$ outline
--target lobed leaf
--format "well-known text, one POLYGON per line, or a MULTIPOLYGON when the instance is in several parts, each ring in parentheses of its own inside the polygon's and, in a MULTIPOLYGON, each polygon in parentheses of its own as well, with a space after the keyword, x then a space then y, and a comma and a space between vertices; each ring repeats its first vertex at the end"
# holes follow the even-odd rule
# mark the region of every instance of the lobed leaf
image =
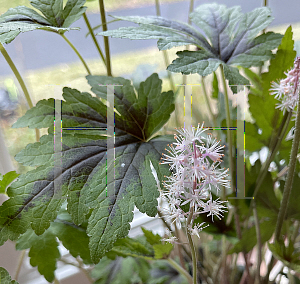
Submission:
POLYGON ((33 0, 29 3, 35 8, 42 12, 43 16, 33 9, 24 6, 20 6, 13 8, 11 8, 5 13, 0 16, 0 43, 10 43, 16 36, 22 32, 32 31, 38 29, 60 33, 63 33, 75 28, 69 28, 71 24, 80 18, 87 8, 83 6, 85 4, 85 0, 68 0, 65 7, 63 7, 63 0, 33 0))
MULTIPOLYGON (((256 35, 268 26, 273 19, 271 16, 271 10, 266 7, 258 8, 246 14, 242 14, 239 7, 226 8, 226 6, 214 3, 201 5, 194 10, 190 15, 190 20, 200 28, 200 31, 189 25, 180 22, 167 20, 161 17, 141 17, 137 16, 121 17, 113 16, 120 20, 129 21, 140 25, 137 27, 123 27, 117 30, 112 30, 99 33, 100 35, 124 38, 137 39, 158 39, 158 46, 160 50, 171 48, 177 46, 191 44, 197 46, 197 51, 181 51, 176 54, 180 56, 171 63, 167 69, 173 72, 180 72, 184 74, 198 73, 202 76, 207 76, 216 70, 221 63, 224 66, 226 78, 231 85, 248 85, 249 81, 240 74, 237 69, 231 66, 239 66, 247 68, 254 66, 261 66, 266 61, 270 59, 273 55, 271 50, 275 49, 279 44, 283 36, 272 32, 265 33, 259 36, 256 35)), ((238 88, 232 86, 232 90, 236 93, 238 88)))
POLYGON ((56 269, 56 262, 60 257, 60 253, 58 249, 58 243, 55 235, 51 230, 47 230, 45 233, 40 236, 36 235, 33 230, 30 229, 18 239, 16 246, 18 250, 30 249, 29 254, 30 259, 30 263, 33 267, 37 266, 39 273, 44 276, 47 281, 50 282, 54 281, 55 276, 54 273, 56 269))
POLYGON ((141 212, 145 212, 150 216, 154 216, 157 212, 157 198, 159 194, 150 166, 150 159, 157 172, 159 179, 168 174, 168 167, 158 165, 162 151, 171 140, 169 136, 151 138, 156 131, 166 123, 174 109, 174 94, 170 92, 161 93, 161 82, 156 74, 150 76, 146 81, 141 83, 136 97, 134 88, 121 78, 99 77, 101 82, 106 84, 115 79, 124 82, 124 86, 116 90, 114 94, 116 110, 120 113, 115 113, 115 158, 114 163, 106 165, 107 137, 93 128, 106 128, 107 111, 113 111, 105 105, 97 98, 70 88, 63 88, 62 117, 62 125, 64 130, 62 135, 61 168, 61 174, 54 166, 54 150, 53 113, 53 99, 41 101, 33 108, 26 113, 23 119, 19 119, 14 126, 49 127, 49 134, 41 138, 39 142, 30 144, 16 156, 17 160, 23 163, 37 168, 19 177, 18 181, 14 182, 8 190, 9 200, 5 201, 0 208, 0 242, 4 243, 8 239, 15 240, 31 227, 37 235, 43 234, 49 227, 51 222, 55 220, 65 199, 68 204, 68 210, 74 223, 79 225, 88 220, 87 232, 90 237, 89 244, 93 261, 97 262, 110 249, 118 238, 124 238, 128 233, 133 216, 134 204, 141 212), (114 181, 106 181, 107 171, 115 172, 114 181), (92 128, 90 135, 88 130, 78 130, 83 126, 92 128), (77 131, 66 129, 78 127, 77 131), (54 185, 60 181, 61 187, 54 185))

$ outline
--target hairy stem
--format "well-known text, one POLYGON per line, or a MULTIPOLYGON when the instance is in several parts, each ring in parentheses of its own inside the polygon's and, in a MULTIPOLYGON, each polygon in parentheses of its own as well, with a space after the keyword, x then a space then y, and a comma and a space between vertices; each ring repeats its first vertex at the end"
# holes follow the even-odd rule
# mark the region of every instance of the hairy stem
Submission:
POLYGON ((106 61, 104 57, 103 53, 99 45, 94 33, 87 16, 85 12, 83 15, 83 16, 86 24, 91 35, 95 45, 104 64, 106 67, 106 61))
POLYGON ((167 260, 171 266, 181 274, 185 276, 190 284, 193 284, 193 279, 189 273, 183 268, 179 265, 173 260, 169 258, 167 260))
MULTIPOLYGON (((0 42, 0 50, 3 56, 7 62, 14 74, 19 83, 24 94, 29 107, 30 108, 34 107, 29 93, 23 79, 15 65, 6 50, 0 42)), ((36 136, 36 141, 38 142, 40 138, 40 134, 39 129, 36 128, 35 130, 36 136)))
MULTIPOLYGON (((292 113, 288 112, 290 113, 286 113, 283 119, 280 127, 276 137, 277 141, 272 145, 274 145, 272 149, 271 148, 267 159, 262 167, 260 172, 257 178, 256 185, 254 190, 253 197, 255 198, 262 184, 264 179, 268 173, 268 169, 278 150, 284 137, 289 125, 290 120, 292 115, 292 113)), ((252 199, 250 204, 250 208, 253 208, 253 200, 255 199, 252 199)), ((248 216, 249 218, 249 213, 248 216)))
POLYGON ((300 137, 300 97, 299 95, 298 103, 298 107, 296 120, 295 127, 294 137, 292 145, 292 148, 290 156, 290 160, 288 168, 287 178, 285 184, 283 192, 283 196, 276 224, 275 233, 275 241, 279 241, 280 235, 281 230, 286 213, 287 212, 288 204, 292 188, 295 171, 296 164, 297 160, 297 155, 299 147, 300 137))
POLYGON ((85 61, 79 52, 72 43, 68 40, 64 34, 60 34, 64 39, 67 42, 77 55, 83 64, 88 74, 91 75, 91 74, 90 70, 85 61))
POLYGON ((259 222, 258 214, 257 213, 256 202, 254 201, 253 213, 254 215, 255 224, 257 243, 257 264, 256 275, 257 283, 260 284, 261 284, 260 269, 262 258, 262 246, 260 229, 259 222))
MULTIPOLYGON (((234 187, 233 182, 234 178, 233 174, 234 168, 233 156, 232 145, 232 140, 231 131, 229 130, 231 123, 230 111, 229 106, 229 100, 225 78, 224 70, 222 65, 220 65, 222 81, 223 85, 225 98, 226 116, 227 135, 229 152, 229 161, 230 167, 231 181, 231 188, 233 193, 234 191, 234 187)), ((225 189, 223 192, 223 197, 224 195, 224 193, 225 189)))
MULTIPOLYGON (((108 76, 112 76, 111 64, 110 51, 109 45, 109 41, 107 36, 104 36, 104 44, 105 48, 106 60, 107 74, 108 76)), ((105 11, 104 2, 103 0, 99 0, 99 4, 101 17, 102 27, 103 31, 107 31, 107 27, 105 11)))
POLYGON ((213 121, 214 127, 218 127, 217 126, 216 118, 212 110, 211 106, 207 93, 204 80, 204 77, 200 76, 200 80, 202 88, 208 109, 213 121))

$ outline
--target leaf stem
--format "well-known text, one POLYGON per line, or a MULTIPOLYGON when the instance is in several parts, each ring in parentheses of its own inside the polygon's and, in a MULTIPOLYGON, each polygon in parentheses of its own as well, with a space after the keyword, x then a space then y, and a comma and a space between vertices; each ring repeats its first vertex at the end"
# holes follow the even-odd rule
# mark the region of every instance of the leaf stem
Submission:
MULTIPOLYGON (((297 159, 297 155, 299 147, 300 139, 300 96, 298 93, 298 102, 296 119, 294 135, 288 168, 287 178, 284 186, 283 195, 278 215, 275 229, 275 233, 274 242, 278 242, 280 239, 280 235, 283 223, 287 210, 291 192, 292 190, 294 176, 297 159)), ((271 271, 273 266, 273 263, 275 259, 272 255, 264 282, 267 283, 271 271)), ((298 82, 299 78, 296 78, 295 82, 298 82)), ((289 112, 289 116, 291 116, 293 112, 289 112)), ((295 86, 295 93, 297 88, 295 86)))
MULTIPOLYGON (((23 79, 15 65, 11 58, 2 44, 0 42, 0 50, 3 56, 7 62, 14 74, 19 83, 24 94, 29 107, 30 108, 34 107, 29 93, 23 79)), ((39 129, 36 128, 35 130, 36 136, 36 141, 38 142, 40 138, 40 134, 39 129)))
POLYGON ((20 271, 23 263, 24 258, 26 254, 26 250, 23 250, 20 255, 18 262, 18 263, 15 274, 14 279, 15 280, 17 281, 19 276, 20 271))
MULTIPOLYGON (((173 77, 170 71, 167 70, 168 78, 170 85, 170 86, 174 93, 175 93, 175 86, 174 82, 173 77)), ((163 55, 166 68, 170 65, 168 64, 170 64, 167 50, 163 50, 163 55)), ((159 0, 155 0, 156 14, 157 16, 161 16, 159 0)))
POLYGON ((172 267, 180 273, 185 276, 190 284, 193 284, 193 279, 189 273, 183 268, 179 265, 172 259, 168 258, 167 260, 172 267))
MULTIPOLYGON (((106 60, 107 74, 108 76, 112 76, 111 65, 110 52, 109 45, 109 41, 107 36, 104 36, 104 44, 105 48, 106 60)), ((99 0, 100 14, 101 14, 102 28, 103 31, 107 31, 106 17, 105 12, 104 2, 103 0, 99 0)))
POLYGON ((94 279, 92 278, 87 270, 83 268, 83 263, 79 258, 78 256, 76 259, 79 265, 80 266, 78 266, 80 270, 84 273, 90 283, 94 283, 94 279))
POLYGON ((87 16, 85 12, 83 15, 83 16, 86 24, 91 35, 97 49, 100 55, 105 66, 106 66, 106 59, 105 59, 102 51, 96 38, 94 33, 87 16))
POLYGON ((283 193, 282 201, 280 207, 275 230, 275 241, 279 241, 280 235, 281 230, 285 216, 287 211, 288 205, 289 200, 292 189, 295 170, 297 159, 297 155, 299 147, 300 139, 300 97, 299 95, 298 101, 297 114, 295 126, 294 137, 292 144, 292 147, 290 157, 290 161, 289 163, 287 177, 284 188, 283 193))
POLYGON ((214 127, 218 126, 217 125, 216 118, 213 112, 212 111, 211 105, 208 97, 205 85, 204 78, 205 77, 200 76, 200 80, 202 88, 206 102, 206 103, 208 107, 209 112, 213 120, 214 127))
POLYGON ((258 282, 256 283, 261 284, 260 269, 261 264, 262 260, 262 248, 261 235, 259 223, 259 219, 258 217, 256 203, 254 199, 253 207, 254 205, 253 210, 255 224, 257 243, 257 261, 256 278, 258 282))
MULTIPOLYGON (((233 182, 234 178, 233 174, 234 166, 233 158, 232 143, 231 131, 229 130, 230 128, 231 121, 229 105, 229 99, 228 95, 227 86, 226 84, 224 70, 222 65, 220 65, 222 81, 223 85, 225 98, 226 116, 227 135, 228 141, 229 155, 229 159, 231 178, 231 184, 232 192, 234 192, 234 187, 233 182)), ((225 194, 225 190, 223 190, 223 197, 225 194)))
POLYGON ((83 64, 88 74, 91 75, 91 73, 85 61, 79 52, 75 47, 67 38, 64 34, 60 34, 64 39, 67 42, 77 55, 83 64))

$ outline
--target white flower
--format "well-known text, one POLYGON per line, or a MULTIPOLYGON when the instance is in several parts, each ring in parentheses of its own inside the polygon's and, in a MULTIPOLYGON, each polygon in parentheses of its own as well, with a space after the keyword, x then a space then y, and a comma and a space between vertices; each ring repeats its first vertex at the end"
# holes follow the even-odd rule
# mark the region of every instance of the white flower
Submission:
POLYGON ((288 77, 279 81, 279 83, 275 82, 272 83, 272 88, 270 88, 270 94, 275 96, 275 98, 281 102, 277 104, 276 108, 279 108, 282 112, 289 111, 287 112, 294 111, 297 106, 298 99, 300 88, 300 57, 297 57, 294 63, 294 68, 284 74, 288 77))
POLYGON ((204 204, 203 209, 204 211, 199 213, 205 213, 209 212, 210 213, 206 216, 212 216, 212 222, 213 220, 213 216, 215 216, 219 219, 221 219, 221 217, 223 217, 222 213, 228 211, 224 210, 223 209, 227 208, 221 204, 228 201, 219 201, 219 198, 215 200, 212 200, 212 196, 210 193, 210 199, 208 200, 206 204, 204 204))
POLYGON ((168 242, 172 244, 176 244, 178 240, 175 236, 169 236, 169 238, 163 238, 162 241, 164 241, 168 242))
MULTIPOLYGON (((230 182, 227 178, 228 174, 228 169, 222 169, 218 168, 221 162, 223 155, 221 152, 225 146, 219 145, 221 141, 217 141, 210 133, 206 138, 201 136, 204 131, 203 126, 186 128, 178 131, 179 135, 175 136, 176 142, 167 149, 168 153, 163 155, 161 164, 169 164, 172 174, 163 182, 165 190, 161 192, 161 196, 166 199, 169 205, 169 210, 164 210, 168 219, 170 219, 180 227, 182 221, 187 219, 192 207, 194 214, 191 221, 191 224, 198 214, 208 213, 208 216, 215 216, 221 218, 225 208, 222 201, 212 201, 212 197, 210 191, 214 188, 218 190, 220 186, 230 187, 230 182), (183 211, 183 206, 189 205, 190 211, 188 212, 183 211), (206 200, 210 195, 210 200, 206 200)), ((202 227, 196 226, 190 232, 197 235, 202 227)))
POLYGON ((190 232, 191 235, 196 235, 199 239, 200 237, 199 233, 205 228, 209 226, 209 225, 204 226, 205 222, 200 223, 202 224, 197 224, 193 226, 195 227, 191 227, 189 226, 188 228, 190 232))

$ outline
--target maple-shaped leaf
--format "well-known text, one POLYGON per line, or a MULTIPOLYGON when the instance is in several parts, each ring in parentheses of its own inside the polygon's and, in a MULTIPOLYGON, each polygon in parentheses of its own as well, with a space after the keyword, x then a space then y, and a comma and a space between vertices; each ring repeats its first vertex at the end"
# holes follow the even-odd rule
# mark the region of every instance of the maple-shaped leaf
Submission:
MULTIPOLYGON (((61 173, 56 170, 54 158, 53 108, 54 104, 53 99, 43 100, 16 122, 13 127, 24 126, 40 128, 48 127, 49 134, 41 137, 40 141, 29 145, 16 156, 16 160, 26 165, 37 166, 37 168, 19 177, 10 187, 7 192, 10 199, 4 202, 0 209, 0 244, 9 239, 14 240, 27 231, 30 226, 37 235, 41 235, 50 225, 65 200, 68 204, 68 211, 72 217, 73 222, 78 225, 86 221, 86 216, 89 216, 87 228, 87 232, 90 237, 91 256, 95 262, 109 250, 117 239, 125 237, 128 233, 133 216, 134 205, 142 212, 146 213, 150 216, 155 216, 157 212, 157 198, 159 194, 150 166, 150 160, 158 173, 159 180, 164 175, 168 175, 168 168, 158 163, 164 148, 173 140, 168 136, 162 136, 151 138, 168 120, 174 108, 174 92, 161 92, 161 81, 156 73, 141 83, 136 96, 133 88, 124 83, 123 89, 116 89, 114 94, 116 111, 115 116, 115 141, 114 145, 115 157, 114 162, 107 165, 107 137, 99 130, 93 129, 87 130, 83 127, 106 129, 107 112, 113 112, 112 108, 108 108, 97 98, 74 89, 64 88, 61 114, 63 131, 61 145, 61 173), (107 172, 114 172, 114 181, 107 182, 107 172), (62 187, 53 186, 59 179, 62 187), (112 186, 113 192, 106 190, 112 186)), ((99 77, 102 83, 109 84, 111 77, 99 77)))
POLYGON ((0 16, 0 44, 9 43, 16 38, 15 37, 21 33, 38 29, 60 33, 62 34, 71 29, 70 25, 79 19, 87 8, 83 6, 86 0, 68 0, 64 8, 63 5, 63 0, 33 0, 29 2, 33 7, 40 11, 43 15, 42 15, 35 10, 25 6, 20 6, 13 8, 11 8, 5 13, 0 16))
MULTIPOLYGON (((180 57, 175 59, 167 69, 173 72, 180 72, 184 74, 198 73, 202 76, 206 76, 212 73, 222 64, 224 67, 225 76, 230 85, 249 84, 249 81, 241 75, 235 66, 241 66, 247 68, 254 66, 260 66, 272 57, 271 50, 276 48, 281 41, 282 35, 270 32, 257 36, 259 32, 266 28, 273 19, 271 16, 271 9, 264 7, 258 8, 246 14, 242 14, 239 7, 226 8, 226 6, 213 3, 198 6, 190 15, 191 21, 200 28, 196 30, 193 26, 177 21, 173 21, 159 17, 148 16, 144 17, 134 16, 121 17, 113 16, 115 18, 139 24, 137 27, 123 27, 116 30, 111 30, 99 33, 99 35, 133 39, 158 39, 157 45, 160 50, 164 50, 177 46, 192 45, 196 46, 197 51, 180 51, 176 54, 180 57)), ((237 91, 237 87, 232 87, 233 92, 237 91)))

